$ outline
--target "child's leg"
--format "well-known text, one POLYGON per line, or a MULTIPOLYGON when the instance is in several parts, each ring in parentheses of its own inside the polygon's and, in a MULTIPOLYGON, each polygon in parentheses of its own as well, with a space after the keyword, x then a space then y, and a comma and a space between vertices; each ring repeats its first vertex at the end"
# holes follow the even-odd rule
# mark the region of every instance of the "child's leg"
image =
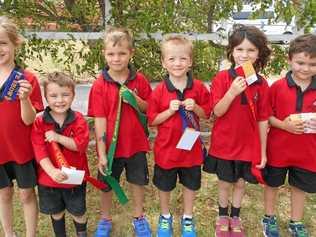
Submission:
POLYGON ((66 237, 65 219, 64 211, 59 213, 51 215, 51 219, 54 232, 56 237, 66 237))
POLYGON ((78 237, 86 237, 87 235, 87 220, 86 215, 78 216, 76 216, 72 215, 74 224, 75 226, 76 232, 78 237))
POLYGON ((184 211, 184 215, 192 218, 193 214, 193 209, 194 201, 196 194, 196 192, 185 187, 183 187, 183 195, 184 211))
POLYGON ((233 189, 232 202, 231 217, 239 217, 239 215, 242 199, 244 195, 245 191, 245 182, 244 180, 240 178, 235 184, 234 182, 233 189))
POLYGON ((139 185, 135 184, 131 184, 131 188, 132 188, 134 206, 133 209, 133 216, 135 217, 139 217, 143 215, 143 211, 144 197, 144 190, 145 192, 144 186, 139 185))
POLYGON ((21 189, 20 187, 19 192, 19 194, 20 200, 23 206, 24 214, 24 218, 26 226, 26 237, 35 237, 36 235, 36 231, 38 216, 38 208, 36 196, 34 188, 21 189))
POLYGON ((301 221, 303 217, 304 207, 306 193, 303 191, 293 186, 291 186, 291 220, 294 221, 301 221))
POLYGON ((228 216, 228 200, 232 184, 228 182, 220 180, 218 182, 218 186, 219 204, 219 216, 228 216))
POLYGON ((159 193, 160 203, 161 213, 162 215, 166 215, 170 214, 169 206, 170 200, 170 193, 172 192, 168 192, 162 191, 160 189, 159 193))
POLYGON ((108 191, 110 192, 101 192, 100 208, 101 212, 101 218, 104 219, 110 220, 111 218, 111 214, 110 214, 112 203, 112 199, 113 191, 108 191))
POLYGON ((266 185, 264 189, 264 200, 265 214, 268 216, 274 216, 275 214, 275 204, 277 200, 278 189, 277 187, 273 187, 266 185))
POLYGON ((13 228, 12 224, 13 210, 12 202, 13 196, 13 188, 11 187, 6 187, 1 189, 0 190, 0 218, 3 229, 5 236, 6 237, 12 237, 13 235, 13 228))

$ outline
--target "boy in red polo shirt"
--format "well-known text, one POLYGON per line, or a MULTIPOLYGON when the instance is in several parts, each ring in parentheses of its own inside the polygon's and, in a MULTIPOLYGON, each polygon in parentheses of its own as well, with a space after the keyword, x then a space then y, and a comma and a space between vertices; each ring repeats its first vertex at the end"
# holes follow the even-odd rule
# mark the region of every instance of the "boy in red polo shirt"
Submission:
POLYGON ((195 141, 192 148, 188 150, 177 148, 177 145, 181 137, 189 128, 199 130, 199 118, 208 118, 210 113, 209 106, 209 92, 202 82, 194 79, 191 72, 193 47, 192 42, 181 36, 171 36, 164 39, 161 45, 161 54, 162 66, 166 69, 168 73, 164 81, 159 84, 152 94, 147 113, 150 125, 158 127, 158 132, 154 146, 155 163, 153 183, 159 190, 161 213, 159 220, 157 234, 158 237, 171 237, 173 234, 173 219, 169 209, 169 205, 171 192, 176 186, 178 176, 180 181, 183 186, 183 198, 184 212, 181 221, 181 230, 182 236, 189 237, 193 237, 197 236, 193 219, 193 212, 194 200, 196 192, 201 187, 201 165, 203 161, 203 151, 200 137, 195 141))
POLYGON ((302 222, 303 216, 304 204, 306 193, 316 193, 316 129, 316 118, 315 114, 313 119, 295 119, 292 114, 311 113, 316 113, 316 36, 312 34, 307 34, 298 37, 290 42, 288 63, 291 69, 284 78, 275 82, 270 89, 270 104, 273 114, 269 119, 271 126, 268 136, 267 145, 267 165, 265 169, 265 178, 267 185, 265 188, 265 215, 262 221, 264 229, 265 236, 279 236, 275 214, 275 207, 278 190, 285 182, 288 173, 288 182, 291 187, 291 218, 289 224, 289 230, 292 236, 298 237, 309 236, 307 231, 302 222))
MULTIPOLYGON (((132 192, 134 201, 133 212, 134 219, 133 224, 136 236, 151 236, 150 226, 143 213, 144 195, 144 185, 148 185, 148 171, 146 153, 149 149, 149 144, 145 130, 145 125, 140 122, 139 115, 147 109, 147 101, 151 93, 151 88, 149 83, 143 74, 136 72, 129 62, 134 52, 132 36, 129 31, 123 28, 114 28, 110 27, 105 34, 104 43, 104 55, 107 65, 98 78, 94 83, 90 92, 88 115, 95 118, 95 128, 98 158, 99 178, 102 179, 109 174, 118 181, 124 169, 126 172, 126 178, 132 187, 132 192), (127 100, 121 98, 122 89, 129 93, 130 97, 136 101, 134 108, 127 100), (116 148, 113 155, 112 143, 116 148)), ((112 200, 112 192, 110 188, 101 193, 101 217, 95 235, 97 237, 106 237, 110 236, 112 225, 110 212, 112 200)))
POLYGON ((68 75, 58 72, 48 74, 47 79, 43 82, 44 94, 48 105, 42 115, 36 118, 32 131, 32 142, 37 162, 41 165, 38 168, 38 190, 40 211, 45 214, 50 215, 54 232, 56 237, 66 237, 65 218, 65 209, 72 215, 76 231, 78 237, 87 237, 87 222, 85 214, 86 210, 86 183, 79 185, 63 184, 62 182, 67 179, 67 175, 62 171, 50 152, 50 142, 54 142, 58 143, 65 158, 69 165, 79 170, 83 170, 89 174, 86 152, 89 140, 89 131, 87 123, 81 114, 70 109, 75 93, 74 91, 75 85, 72 79, 68 75))
POLYGON ((31 130, 31 125, 35 119, 36 112, 43 110, 42 100, 39 86, 36 77, 29 71, 23 70, 16 65, 14 60, 16 51, 23 41, 22 37, 18 34, 18 30, 15 24, 6 17, 2 16, 0 18, 0 103, 0 172, 0 219, 4 236, 9 237, 14 237, 16 236, 13 230, 13 196, 14 190, 12 181, 15 179, 19 190, 19 195, 22 205, 24 213, 24 219, 26 226, 26 237, 35 237, 36 233, 37 218, 38 214, 36 197, 34 189, 36 182, 36 172, 34 162, 34 156, 30 138, 31 130), (19 87, 17 97, 13 99, 7 97, 6 88, 9 88, 12 80, 19 78, 18 83, 19 87))

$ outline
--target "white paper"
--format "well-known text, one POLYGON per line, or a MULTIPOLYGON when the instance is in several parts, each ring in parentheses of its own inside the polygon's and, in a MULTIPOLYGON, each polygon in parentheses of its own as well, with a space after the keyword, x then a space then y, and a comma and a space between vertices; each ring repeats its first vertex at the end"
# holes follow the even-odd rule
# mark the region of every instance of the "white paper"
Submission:
POLYGON ((258 78, 256 74, 253 74, 251 75, 247 77, 246 76, 246 81, 248 86, 252 84, 253 83, 258 80, 258 78))
POLYGON ((61 170, 67 174, 68 177, 69 178, 60 183, 67 184, 79 185, 82 184, 85 173, 85 171, 83 170, 69 169, 71 168, 62 167, 61 170))
MULTIPOLYGON (((304 123, 308 125, 308 124, 310 121, 310 120, 314 118, 315 119, 316 119, 315 117, 315 113, 301 113, 301 117, 304 122, 304 123)), ((304 133, 316 133, 316 129, 314 129, 310 127, 309 128, 308 126, 304 128, 304 133)))
POLYGON ((200 132, 195 130, 195 129, 190 128, 186 128, 177 145, 176 148, 186 150, 191 150, 194 144, 200 135, 200 132))

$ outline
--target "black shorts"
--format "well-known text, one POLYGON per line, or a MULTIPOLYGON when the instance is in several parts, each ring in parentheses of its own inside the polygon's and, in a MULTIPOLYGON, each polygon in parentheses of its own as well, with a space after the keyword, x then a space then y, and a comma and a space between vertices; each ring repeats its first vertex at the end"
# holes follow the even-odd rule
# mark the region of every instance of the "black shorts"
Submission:
POLYGON ((255 177, 251 172, 251 162, 242 161, 234 160, 228 160, 220 159, 220 158, 209 155, 204 161, 203 171, 207 172, 208 173, 213 173, 217 175, 218 179, 227 182, 231 183, 235 183, 241 178, 248 182, 253 184, 257 184, 258 183, 255 177))
POLYGON ((173 190, 176 186, 177 180, 177 176, 179 176, 179 182, 185 187, 193 191, 197 191, 201 186, 201 166, 197 166, 185 168, 183 167, 168 169, 164 169, 160 167, 157 165, 155 165, 154 170, 153 184, 160 190, 162 191, 169 192, 173 190))
POLYGON ((264 179, 268 186, 274 187, 278 187, 282 186, 285 182, 287 174, 288 174, 288 181, 289 185, 293 186, 305 192, 310 193, 316 193, 316 173, 307 170, 294 167, 281 167, 283 168, 269 166, 267 165, 264 170, 264 179))
POLYGON ((0 189, 7 187, 11 187, 13 186, 13 182, 11 182, 15 179, 19 188, 24 189, 28 188, 32 188, 36 186, 37 182, 35 163, 35 162, 36 161, 32 160, 24 164, 18 164, 15 162, 10 162, 0 165, 0 189))
MULTIPOLYGON (((148 166, 147 162, 146 153, 145 152, 141 152, 134 154, 132 157, 128 158, 115 158, 113 161, 112 168, 112 172, 111 176, 114 177, 119 183, 121 175, 124 169, 125 169, 126 177, 127 182, 134 184, 144 186, 142 185, 147 185, 149 182, 148 166)), ((111 186, 110 188, 109 184, 107 188, 102 190, 102 191, 106 192, 111 191, 111 186)), ((104 181, 103 179, 103 175, 100 173, 98 173, 98 179, 104 181)))
POLYGON ((65 210, 74 216, 81 216, 85 214, 86 210, 86 184, 82 184, 73 188, 54 188, 38 185, 39 206, 42 213, 50 215, 57 214, 65 210))

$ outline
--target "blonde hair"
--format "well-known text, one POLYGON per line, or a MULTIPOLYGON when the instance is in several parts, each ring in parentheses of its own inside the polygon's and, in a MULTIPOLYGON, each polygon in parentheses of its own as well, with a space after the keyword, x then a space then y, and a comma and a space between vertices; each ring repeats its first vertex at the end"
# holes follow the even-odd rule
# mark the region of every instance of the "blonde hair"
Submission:
POLYGON ((162 60, 167 49, 166 48, 168 44, 181 45, 185 46, 188 49, 190 57, 192 58, 193 54, 193 45, 191 41, 186 37, 182 35, 166 35, 168 36, 164 37, 160 45, 161 55, 162 60))
POLYGON ((72 91, 74 95, 75 93, 75 84, 71 76, 66 74, 62 72, 52 72, 54 73, 50 73, 46 76, 48 77, 44 79, 42 85, 43 85, 44 93, 45 98, 46 96, 48 84, 53 83, 54 83, 61 87, 69 87, 72 91))
POLYGON ((109 26, 111 27, 108 27, 105 33, 104 40, 104 46, 106 49, 106 45, 111 42, 113 43, 113 46, 115 46, 125 40, 128 42, 128 47, 131 49, 135 48, 134 47, 134 43, 132 34, 127 28, 121 27, 115 27, 109 26))
POLYGON ((0 16, 0 29, 2 29, 7 33, 8 37, 15 47, 18 47, 23 43, 24 39, 18 32, 18 29, 16 25, 12 20, 5 16, 0 16))

